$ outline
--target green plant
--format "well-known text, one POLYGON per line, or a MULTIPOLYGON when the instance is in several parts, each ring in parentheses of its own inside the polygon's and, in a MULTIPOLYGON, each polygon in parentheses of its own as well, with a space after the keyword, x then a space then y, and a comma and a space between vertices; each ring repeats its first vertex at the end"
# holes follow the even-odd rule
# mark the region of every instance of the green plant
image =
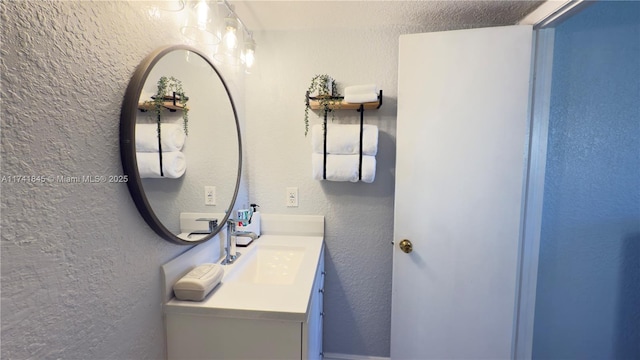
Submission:
POLYGON ((156 117, 158 136, 160 139, 160 128, 162 112, 165 106, 165 102, 169 101, 173 102, 175 97, 175 102, 180 104, 181 112, 182 110, 183 127, 185 134, 188 135, 188 112, 189 110, 187 106, 188 98, 185 93, 182 86, 182 82, 178 79, 172 76, 170 77, 163 76, 158 79, 156 95, 152 96, 152 101, 145 101, 145 105, 150 105, 153 109, 156 117))
POLYGON ((310 99, 318 101, 321 111, 332 112, 332 120, 334 116, 333 109, 340 106, 341 102, 340 95, 337 90, 337 84, 331 76, 324 74, 316 75, 311 79, 310 85, 307 91, 307 97, 305 100, 305 115, 304 119, 305 127, 305 137, 308 133, 309 129, 309 121, 310 99))

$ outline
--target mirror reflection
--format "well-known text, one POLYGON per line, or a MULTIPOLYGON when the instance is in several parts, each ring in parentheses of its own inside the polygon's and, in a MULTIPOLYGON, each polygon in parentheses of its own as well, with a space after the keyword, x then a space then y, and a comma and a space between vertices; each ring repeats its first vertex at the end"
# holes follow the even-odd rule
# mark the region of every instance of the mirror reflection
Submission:
POLYGON ((205 213, 225 213, 234 201, 239 165, 239 136, 233 106, 222 80, 211 64, 196 52, 179 49, 166 53, 150 70, 140 94, 135 131, 135 144, 137 164, 143 191, 153 212, 163 226, 177 236, 180 232, 180 213, 188 212, 205 213), (169 83, 170 91, 160 112, 156 113, 153 105, 160 79, 179 84, 179 91, 169 83), (158 144, 158 115, 160 115, 160 144, 158 144), (176 93, 175 105, 171 97, 176 93))

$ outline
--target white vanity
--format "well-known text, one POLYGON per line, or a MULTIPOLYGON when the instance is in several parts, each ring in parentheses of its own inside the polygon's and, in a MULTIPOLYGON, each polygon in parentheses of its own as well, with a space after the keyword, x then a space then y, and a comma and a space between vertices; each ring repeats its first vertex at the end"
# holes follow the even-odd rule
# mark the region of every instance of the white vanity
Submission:
MULTIPOLYGON (((237 248, 242 255, 233 264, 225 266, 225 273, 221 283, 202 302, 182 301, 172 297, 170 288, 174 282, 196 265, 206 262, 217 262, 221 256, 217 237, 186 252, 162 267, 165 284, 164 310, 168 359, 320 359, 322 355, 322 332, 324 269, 324 216, 291 216, 262 214, 262 236, 246 248, 237 248)), ((219 236, 227 236, 222 231, 219 236)))

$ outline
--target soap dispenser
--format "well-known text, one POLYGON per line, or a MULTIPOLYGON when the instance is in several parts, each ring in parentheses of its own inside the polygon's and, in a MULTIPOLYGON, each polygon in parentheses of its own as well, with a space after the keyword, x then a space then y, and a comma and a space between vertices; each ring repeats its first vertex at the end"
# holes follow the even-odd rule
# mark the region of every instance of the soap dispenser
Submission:
POLYGON ((259 236, 261 235, 261 214, 256 208, 260 206, 256 204, 249 204, 253 211, 252 222, 254 225, 252 231, 255 233, 259 236))

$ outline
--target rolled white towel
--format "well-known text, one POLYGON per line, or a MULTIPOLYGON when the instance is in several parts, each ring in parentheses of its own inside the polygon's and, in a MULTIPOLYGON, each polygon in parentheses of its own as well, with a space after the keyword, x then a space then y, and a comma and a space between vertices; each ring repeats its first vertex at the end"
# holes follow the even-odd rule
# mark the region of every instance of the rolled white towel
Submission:
MULTIPOLYGON (((344 155, 353 154, 359 154, 360 134, 360 125, 344 124, 327 124, 327 154, 340 154, 344 155)), ((365 124, 363 127, 363 145, 362 149, 363 155, 368 155, 375 156, 377 153, 378 137, 378 126, 365 124)), ((324 153, 324 133, 322 124, 317 124, 312 127, 312 147, 314 153, 324 153)))
MULTIPOLYGON (((158 143, 157 124, 153 123, 145 123, 143 124, 136 124, 135 134, 136 152, 159 152, 158 143)), ((179 151, 183 148, 186 138, 182 125, 169 123, 163 123, 161 126, 161 144, 163 152, 168 152, 179 151)))
POLYGON ((378 87, 376 84, 367 84, 363 85, 357 85, 349 86, 345 87, 344 91, 345 95, 354 94, 375 93, 377 94, 379 92, 378 87))
MULTIPOLYGON (((359 155, 332 155, 327 155, 326 174, 326 180, 335 181, 341 181, 358 182, 359 159, 359 155)), ((376 164, 376 160, 375 156, 362 156, 362 176, 361 181, 367 183, 371 183, 375 180, 376 164)), ((314 180, 323 180, 324 156, 323 154, 312 153, 312 175, 314 180)))
POLYGON ((378 94, 376 93, 363 93, 349 94, 345 93, 344 100, 345 103, 359 103, 376 102, 378 99, 378 94))
POLYGON ((164 177, 160 175, 159 153, 145 152, 136 152, 138 170, 141 178, 165 178, 176 179, 182 177, 186 170, 186 160, 185 156, 182 152, 177 151, 173 152, 162 152, 163 173, 164 177))

